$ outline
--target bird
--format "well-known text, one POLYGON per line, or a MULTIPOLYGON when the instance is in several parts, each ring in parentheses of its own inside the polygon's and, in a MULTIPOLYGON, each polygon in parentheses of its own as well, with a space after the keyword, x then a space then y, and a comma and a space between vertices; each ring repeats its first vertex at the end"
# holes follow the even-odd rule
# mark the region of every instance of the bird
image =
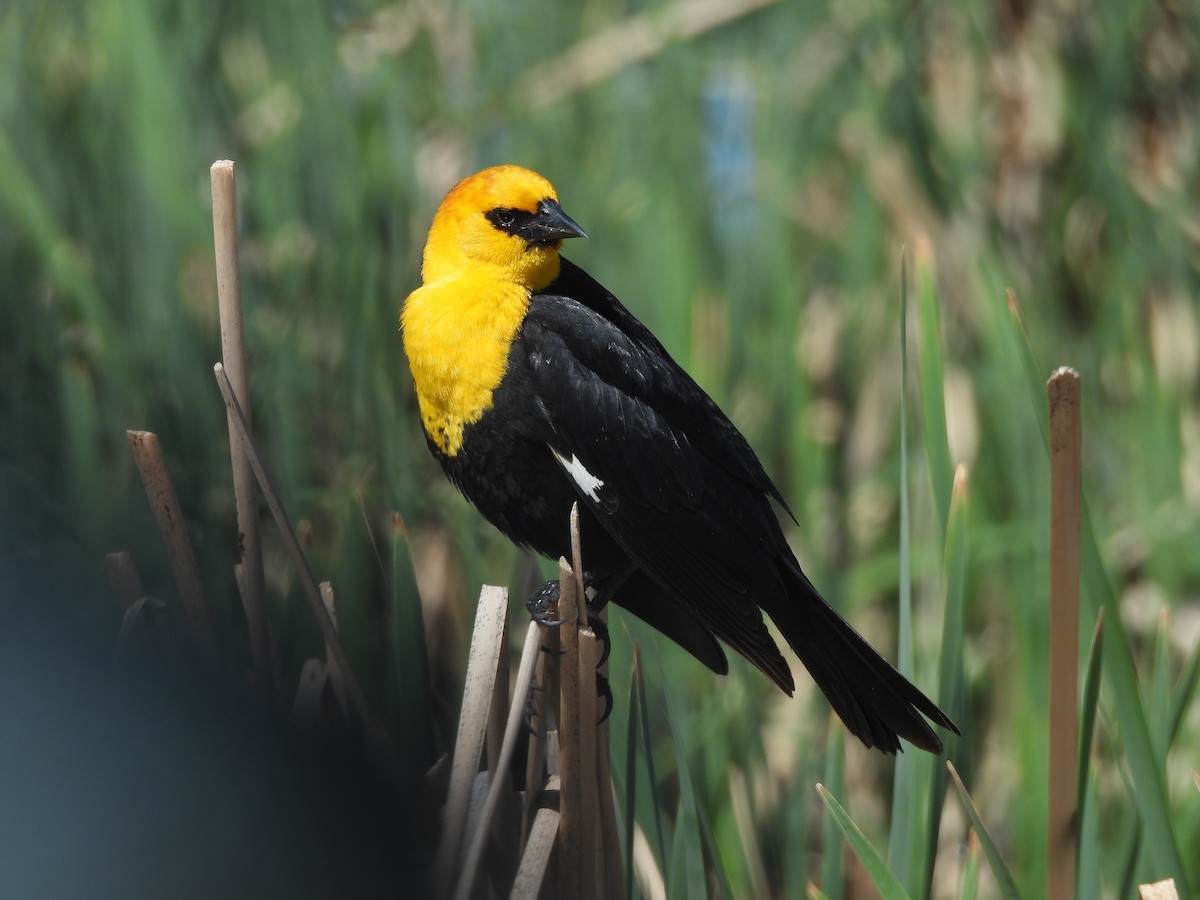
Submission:
POLYGON ((641 321, 589 274, 560 254, 564 240, 588 236, 563 209, 552 183, 529 168, 500 164, 467 177, 449 190, 433 216, 422 256, 421 283, 403 302, 400 327, 426 442, 447 477, 488 521, 519 546, 553 559, 570 558, 569 511, 579 504, 579 529, 594 606, 613 602, 672 639, 715 673, 729 672, 722 642, 747 659, 790 696, 796 688, 791 670, 764 622, 768 615, 849 730, 868 746, 892 755, 902 749, 900 739, 935 754, 943 747, 930 722, 959 734, 954 721, 871 647, 817 592, 790 548, 774 505, 795 517, 741 432, 641 321))

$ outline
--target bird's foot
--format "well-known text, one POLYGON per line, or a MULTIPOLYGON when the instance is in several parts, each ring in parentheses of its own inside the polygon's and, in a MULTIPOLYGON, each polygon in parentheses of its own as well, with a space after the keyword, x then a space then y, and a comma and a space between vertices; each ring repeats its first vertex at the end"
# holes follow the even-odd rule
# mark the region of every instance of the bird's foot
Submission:
MULTIPOLYGON (((563 624, 564 620, 552 618, 551 608, 556 608, 560 595, 560 584, 558 580, 549 580, 526 601, 526 606, 533 620, 543 627, 557 628, 563 624)), ((587 621, 603 648, 598 665, 603 665, 608 659, 611 649, 611 639, 607 626, 599 614, 605 604, 599 595, 586 600, 587 621)), ((590 573, 585 573, 584 582, 586 588, 591 586, 590 573)))
POLYGON ((533 620, 542 626, 556 628, 562 625, 564 620, 551 618, 551 608, 556 608, 560 595, 560 584, 558 580, 549 580, 540 589, 527 599, 526 606, 533 620))
MULTIPOLYGON (((554 628, 560 627, 566 620, 553 618, 551 610, 556 609, 560 594, 560 581, 550 579, 526 601, 526 606, 533 620, 543 627, 554 628)), ((586 600, 587 623, 602 646, 601 656, 597 665, 602 667, 608 659, 611 649, 611 637, 606 624, 599 614, 605 603, 597 595, 586 600)), ((598 723, 602 724, 611 714, 614 704, 612 692, 607 679, 597 671, 597 695, 605 700, 605 710, 598 723)), ((532 730, 532 717, 528 716, 532 700, 532 695, 526 706, 527 726, 532 730)), ((585 571, 584 579, 585 589, 591 587, 592 577, 585 571)), ((543 645, 543 651, 561 654, 562 651, 553 651, 543 645)))

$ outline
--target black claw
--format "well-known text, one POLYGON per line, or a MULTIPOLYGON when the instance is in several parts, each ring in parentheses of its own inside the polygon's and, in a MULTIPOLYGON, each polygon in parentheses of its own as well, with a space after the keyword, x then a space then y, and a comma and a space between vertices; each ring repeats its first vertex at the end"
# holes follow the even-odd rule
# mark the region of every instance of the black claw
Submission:
POLYGON ((606 624, 597 613, 593 612, 589 604, 588 613, 588 623, 595 635, 596 639, 600 641, 602 645, 602 654, 597 666, 603 666, 608 659, 611 651, 611 639, 609 631, 606 624))
POLYGON ((614 698, 608 680, 597 671, 596 678, 596 683, 597 695, 605 699, 605 711, 598 720, 597 725, 601 725, 608 719, 614 708, 614 698))

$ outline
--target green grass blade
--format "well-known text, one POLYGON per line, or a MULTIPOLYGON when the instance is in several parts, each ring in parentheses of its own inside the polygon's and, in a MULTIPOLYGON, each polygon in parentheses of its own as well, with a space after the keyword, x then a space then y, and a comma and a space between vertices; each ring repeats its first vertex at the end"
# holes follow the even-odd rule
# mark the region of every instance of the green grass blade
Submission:
MULTIPOLYGON (((901 368, 901 392, 899 416, 900 439, 899 500, 899 544, 900 566, 899 601, 898 668, 908 679, 915 681, 912 624, 911 542, 909 519, 908 439, 907 430, 908 361, 907 344, 908 291, 907 258, 907 253, 902 259, 900 316, 901 368)), ((888 863, 897 878, 911 890, 920 879, 918 869, 922 856, 917 845, 922 807, 917 801, 928 778, 922 778, 921 763, 914 754, 901 754, 895 764, 890 834, 888 846, 888 863)))
MULTIPOLYGON (((968 521, 969 475, 965 466, 960 466, 955 476, 950 505, 945 554, 946 593, 938 674, 938 703, 953 718, 964 714, 964 695, 963 644, 965 628, 966 580, 969 560, 968 521)), ((952 734, 945 737, 946 742, 956 740, 952 734)))
POLYGON ((882 856, 876 850, 838 802, 822 785, 818 784, 816 788, 842 833, 856 854, 884 900, 906 900, 909 896, 900 880, 888 867, 882 856))
MULTIPOLYGON (((823 890, 832 897, 843 897, 845 892, 842 846, 836 821, 832 816, 823 818, 820 881, 823 890)), ((832 796, 845 795, 845 757, 844 730, 836 716, 831 716, 825 761, 824 782, 832 796)))
POLYGON ((979 839, 972 831, 969 835, 967 852, 960 895, 960 900, 976 900, 978 893, 981 857, 981 851, 979 839))
MULTIPOLYGON (((955 475, 951 496, 947 529, 944 572, 946 579, 943 630, 938 669, 938 704, 962 729, 966 728, 965 680, 963 650, 965 628, 966 578, 969 560, 968 521, 969 476, 966 467, 960 465, 955 475)), ((946 787, 946 772, 940 765, 931 769, 929 779, 923 877, 924 892, 929 890, 938 844, 938 832, 946 787)), ((961 739, 946 731, 943 735, 946 757, 954 755, 961 739)), ((931 767, 938 761, 930 755, 928 760, 931 767)))
POLYGON ((1002 895, 1010 900, 1015 900, 1020 897, 1016 884, 977 809, 951 762, 947 760, 946 765, 962 803, 980 840, 992 871, 1002 895))
MULTIPOLYGON (((663 714, 669 730, 675 757, 679 799, 668 870, 669 874, 668 889, 670 896, 686 898, 705 896, 707 889, 704 854, 702 844, 701 825, 685 740, 687 734, 694 733, 686 719, 686 706, 676 701, 669 681, 661 665, 661 655, 657 655, 660 664, 658 670, 663 699, 663 714)), ((714 860, 714 865, 719 865, 719 860, 714 860)))
MULTIPOLYGON (((645 672, 641 662, 640 644, 637 650, 636 683, 638 712, 640 719, 643 755, 646 762, 648 779, 651 793, 651 806, 654 822, 654 836, 656 840, 656 851, 661 864, 665 862, 667 849, 660 805, 657 801, 657 789, 658 781, 654 759, 652 734, 650 729, 645 672)), ((664 872, 667 866, 662 865, 664 872)))
POLYGON ((1139 691, 1136 670, 1127 636, 1119 617, 1116 599, 1107 579, 1085 503, 1081 549, 1084 596, 1099 609, 1103 604, 1109 633, 1103 643, 1104 667, 1116 709, 1118 724, 1133 784, 1133 799, 1144 824, 1147 850, 1157 872, 1164 877, 1173 877, 1181 896, 1190 896, 1189 882, 1174 833, 1161 760, 1154 747, 1139 691))
POLYGON ((945 408, 944 365, 942 346, 940 305, 937 298, 931 249, 918 243, 916 254, 916 270, 919 336, 918 366, 925 450, 935 502, 935 520, 938 524, 948 521, 951 498, 953 465, 951 460, 945 408))
POLYGON ((733 897, 734 895, 723 861, 719 844, 716 838, 709 815, 702 804, 697 803, 695 808, 702 841, 708 857, 712 862, 712 874, 716 876, 718 896, 733 897))
MULTIPOLYGON (((1085 805, 1087 801, 1091 754, 1101 678, 1103 655, 1103 637, 1104 617, 1102 608, 1097 619, 1087 659, 1081 699, 1079 753, 1077 767, 1078 776, 1077 795, 1077 807, 1080 817, 1084 815, 1085 805)), ((1079 896, 1089 896, 1082 892, 1079 896)))
POLYGON ((902 261, 900 324, 901 364, 901 399, 899 413, 899 569, 899 611, 898 670, 911 680, 914 668, 911 614, 911 540, 909 518, 907 406, 908 380, 907 326, 908 299, 907 255, 902 261))
POLYGON ((1182 674, 1174 689, 1171 704, 1169 737, 1168 746, 1173 745, 1177 737, 1186 712, 1190 707, 1200 676, 1200 645, 1193 652, 1187 667, 1182 674))
POLYGON ((1122 875, 1117 897, 1132 897, 1135 892, 1135 886, 1137 865, 1142 846, 1142 829, 1135 823, 1128 840, 1127 856, 1122 867, 1122 875))
POLYGON ((1079 852, 1077 862, 1077 896, 1083 899, 1102 896, 1101 879, 1105 843, 1101 838, 1097 796, 1094 781, 1088 781, 1085 786, 1085 805, 1080 805, 1080 833, 1079 852))
POLYGON ((1165 759, 1169 744, 1171 704, 1171 694, 1169 628, 1169 613, 1165 608, 1160 611, 1159 621, 1152 660, 1152 673, 1148 691, 1148 701, 1147 716, 1150 726, 1152 740, 1159 759, 1165 759))

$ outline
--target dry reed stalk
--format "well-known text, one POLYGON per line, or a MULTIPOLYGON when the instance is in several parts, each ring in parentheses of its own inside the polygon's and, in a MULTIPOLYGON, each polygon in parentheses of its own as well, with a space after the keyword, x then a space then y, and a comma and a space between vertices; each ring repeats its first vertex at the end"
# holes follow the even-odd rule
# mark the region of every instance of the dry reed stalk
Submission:
POLYGON ((455 744, 447 799, 443 808, 442 825, 433 871, 433 886, 437 896, 449 896, 460 860, 469 801, 482 754, 489 709, 497 670, 497 658, 501 651, 507 607, 507 590, 486 584, 480 594, 469 654, 463 698, 455 744))
POLYGON ((542 625, 532 620, 529 625, 515 684, 513 700, 508 710, 502 740, 497 753, 497 764, 491 775, 488 793, 481 815, 481 819, 471 837, 454 896, 460 900, 466 900, 470 895, 497 806, 507 790, 508 780, 505 774, 509 770, 522 723, 524 708, 524 697, 528 694, 542 645, 541 635, 542 625))
POLYGON ((1050 452, 1050 652, 1048 833, 1047 897, 1075 897, 1077 837, 1078 689, 1081 441, 1080 384, 1078 373, 1066 367, 1058 369, 1048 381, 1050 452))
MULTIPOLYGON (((340 708, 344 714, 350 715, 350 709, 342 674, 331 646, 326 641, 325 668, 329 677, 329 681, 340 708)), ((323 581, 318 586, 322 602, 333 626, 337 630, 338 624, 336 609, 336 598, 332 584, 328 581, 323 581)))
MULTIPOLYGON (((543 882, 559 829, 560 812, 547 802, 537 809, 518 872, 509 896, 511 900, 536 900, 541 895, 543 882)), ((543 799, 549 801, 560 789, 559 776, 551 775, 542 794, 543 799)))
POLYGON ((327 650, 336 663, 346 691, 347 700, 364 732, 368 745, 386 771, 393 775, 396 756, 390 739, 374 715, 346 655, 336 628, 326 609, 318 586, 299 541, 283 507, 261 455, 256 447, 222 364, 218 362, 214 367, 215 376, 237 434, 242 442, 260 490, 276 524, 310 606, 325 641, 327 650))
MULTIPOLYGON (((231 160, 217 160, 210 168, 215 261, 223 363, 249 429, 251 421, 248 370, 241 301, 235 167, 231 160)), ((254 479, 251 465, 230 414, 228 426, 242 573, 238 581, 247 618, 254 684, 266 696, 281 686, 273 684, 273 651, 265 603, 265 591, 254 479)))
MULTIPOLYGON (((546 694, 544 688, 551 650, 553 635, 543 635, 543 648, 546 652, 540 653, 535 663, 533 682, 538 687, 528 695, 531 706, 531 733, 529 738, 526 763, 525 788, 521 826, 521 855, 525 854, 525 843, 532 827, 540 792, 539 788, 545 763, 546 694)), ((557 646, 556 640, 552 646, 557 646)))
POLYGON ((566 898, 590 897, 590 892, 585 894, 581 874, 582 786, 580 718, 580 687, 578 610, 581 600, 572 568, 565 559, 560 559, 560 593, 557 614, 563 624, 558 628, 562 653, 557 657, 560 687, 558 728, 560 789, 558 859, 558 896, 566 898))
POLYGON ((1173 878, 1157 882, 1139 885, 1139 900, 1180 900, 1173 878))
MULTIPOLYGON (((506 615, 501 643, 502 649, 498 657, 496 678, 488 718, 485 745, 489 786, 499 783, 512 785, 508 774, 508 763, 500 763, 510 709, 510 680, 512 676, 509 655, 509 621, 506 615)), ((520 853, 520 819, 519 798, 509 789, 498 795, 495 809, 486 811, 486 821, 490 822, 491 851, 488 855, 493 883, 509 885, 515 875, 520 853)), ((524 712, 523 699, 518 711, 524 712)))
POLYGON ((487 769, 493 778, 496 773, 510 705, 509 698, 510 665, 507 650, 509 644, 508 635, 508 619, 506 615, 501 640, 502 649, 497 659, 497 669, 491 705, 488 714, 485 748, 487 756, 487 769))
POLYGON ((579 802, 579 881, 582 886, 581 900, 597 896, 598 853, 602 850, 598 838, 598 783, 594 776, 597 771, 598 717, 596 675, 600 660, 600 646, 593 629, 587 622, 586 595, 584 587, 579 508, 576 502, 572 507, 569 522, 578 627, 578 656, 579 802))
POLYGON ((127 437, 146 491, 151 509, 164 542, 167 554, 193 637, 203 660, 214 672, 221 669, 221 654, 211 610, 203 590, 198 566, 175 490, 166 467, 157 438, 152 432, 127 431, 127 437))

